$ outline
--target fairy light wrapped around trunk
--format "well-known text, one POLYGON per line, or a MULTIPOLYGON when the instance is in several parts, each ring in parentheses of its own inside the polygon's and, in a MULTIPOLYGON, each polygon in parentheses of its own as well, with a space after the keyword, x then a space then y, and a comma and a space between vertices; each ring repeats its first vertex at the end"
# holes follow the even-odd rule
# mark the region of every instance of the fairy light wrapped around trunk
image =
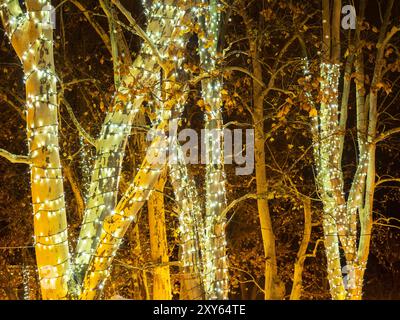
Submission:
MULTIPOLYGON (((323 224, 324 228, 326 254, 328 265, 328 277, 330 284, 332 299, 345 299, 357 296, 363 283, 354 280, 354 274, 365 267, 358 264, 357 259, 357 232, 358 212, 362 216, 363 210, 363 196, 368 168, 368 157, 365 133, 366 119, 364 114, 363 92, 357 84, 357 139, 359 152, 357 168, 351 184, 349 195, 346 201, 344 193, 344 184, 342 166, 341 162, 343 153, 344 138, 346 129, 348 101, 350 90, 352 66, 355 53, 351 49, 346 61, 344 70, 343 89, 341 96, 340 112, 339 109, 339 79, 341 75, 340 66, 340 17, 341 1, 333 1, 333 13, 332 15, 329 0, 322 0, 323 34, 322 51, 323 61, 320 65, 320 91, 321 101, 319 109, 315 106, 310 92, 306 92, 306 97, 316 113, 311 117, 314 155, 317 172, 316 179, 317 185, 324 208, 323 224), (341 263, 341 248, 347 265, 342 269, 341 263), (345 280, 341 271, 348 274, 345 280), (339 241, 343 247, 339 247, 339 241)), ((304 59, 304 74, 308 82, 310 76, 307 58, 304 59)), ((356 42, 359 41, 360 30, 358 25, 356 32, 356 42)), ((303 42, 303 51, 306 56, 306 49, 303 42)), ((365 6, 360 13, 363 18, 365 6)), ((362 72, 357 72, 362 76, 362 72)))
POLYGON ((219 33, 220 13, 221 7, 217 0, 206 1, 202 0, 198 7, 194 7, 194 14, 197 15, 201 30, 199 37, 199 48, 201 69, 208 73, 211 77, 202 81, 202 97, 208 109, 205 114, 205 125, 206 133, 204 139, 205 148, 206 170, 205 188, 206 194, 205 232, 204 243, 204 262, 203 269, 206 299, 228 299, 228 271, 226 251, 226 238, 225 231, 226 217, 221 215, 226 205, 225 179, 223 147, 223 122, 221 108, 221 81, 214 76, 217 66, 217 56, 219 33))
MULTIPOLYGON (((156 158, 167 151, 169 142, 165 134, 155 138, 150 146, 142 165, 134 180, 114 210, 108 209, 103 218, 98 220, 96 234, 88 234, 85 239, 92 239, 90 251, 85 250, 81 251, 87 258, 88 265, 83 282, 82 292, 80 296, 83 299, 92 299, 98 297, 104 287, 104 283, 108 275, 112 260, 127 229, 132 221, 137 221, 137 214, 149 196, 166 164, 166 161, 160 163, 156 158)), ((184 47, 185 43, 182 38, 183 18, 186 12, 173 1, 154 2, 148 10, 150 19, 147 27, 149 40, 158 50, 161 56, 172 68, 167 70, 166 81, 175 82, 177 68, 173 67, 179 60, 167 55, 169 49, 184 47)), ((155 76, 160 69, 154 56, 154 49, 150 47, 148 43, 144 43, 142 50, 145 57, 149 56, 150 61, 142 57, 142 61, 147 61, 151 64, 151 68, 146 64, 139 64, 135 72, 139 70, 143 73, 153 75, 148 80, 153 82, 145 82, 150 88, 154 87, 158 78, 155 76)), ((165 132, 168 128, 168 121, 172 111, 165 112, 166 118, 161 120, 155 131, 165 132)), ((167 96, 172 101, 176 101, 176 105, 168 104, 176 110, 180 110, 181 96, 174 96, 177 92, 173 90, 167 96)))
POLYGON ((22 269, 23 281, 23 288, 24 292, 23 299, 26 300, 30 300, 30 296, 31 292, 30 285, 29 280, 30 282, 30 277, 29 266, 23 265, 22 269))
POLYGON ((177 133, 179 118, 171 119, 171 124, 170 151, 169 168, 171 184, 174 190, 176 200, 179 206, 179 226, 180 242, 182 251, 180 260, 182 264, 183 274, 181 286, 181 292, 184 291, 183 298, 193 300, 204 299, 203 266, 202 254, 204 253, 205 238, 202 208, 199 202, 199 197, 194 180, 189 175, 183 152, 178 140, 177 133))
MULTIPOLYGON (((327 260, 328 278, 330 285, 331 294, 334 299, 345 299, 346 293, 343 282, 341 268, 339 242, 339 232, 344 232, 348 222, 346 218, 346 206, 344 198, 341 165, 339 161, 340 155, 339 147, 340 139, 338 132, 338 89, 340 73, 340 66, 336 64, 321 63, 320 68, 321 78, 320 82, 321 102, 317 115, 311 116, 311 131, 313 139, 313 150, 317 173, 316 178, 317 185, 324 207, 323 223, 325 242, 325 248, 327 260)), ((303 65, 303 70, 307 81, 310 76, 308 61, 304 58, 303 65)), ((306 96, 312 108, 316 108, 310 92, 306 92, 306 96)))
POLYGON ((88 193, 90 184, 91 174, 91 167, 92 165, 91 160, 93 156, 92 153, 92 149, 90 145, 85 142, 84 138, 81 135, 79 138, 79 142, 81 150, 80 155, 80 163, 79 161, 80 166, 81 176, 82 176, 81 183, 83 191, 83 197, 86 205, 88 198, 88 193))
MULTIPOLYGON (((201 279, 202 269, 202 262, 200 258, 200 245, 202 242, 204 230, 202 213, 195 184, 189 176, 183 153, 177 137, 180 120, 180 116, 183 111, 189 88, 187 84, 183 84, 183 93, 182 102, 174 106, 174 111, 172 115, 170 109, 171 101, 165 98, 165 93, 171 92, 173 86, 177 86, 171 81, 165 81, 160 76, 157 92, 153 92, 156 96, 156 103, 150 103, 156 106, 156 118, 151 122, 154 129, 164 121, 169 122, 169 155, 168 164, 170 181, 175 193, 175 198, 179 207, 179 226, 180 244, 182 252, 180 259, 182 266, 183 273, 182 277, 181 288, 185 293, 185 297, 192 299, 200 299, 204 298, 204 290, 201 279)), ((172 60, 176 70, 174 76, 176 81, 182 85, 185 81, 186 75, 183 71, 184 55, 179 53, 184 47, 187 41, 187 35, 177 38, 176 43, 178 51, 173 54, 172 60)))
MULTIPOLYGON (((128 73, 121 78, 119 87, 115 96, 114 110, 106 116, 97 144, 96 158, 92 172, 92 176, 87 204, 77 247, 75 262, 77 282, 82 283, 86 271, 96 249, 104 220, 112 213, 116 205, 121 165, 123 159, 128 136, 129 136, 134 118, 143 102, 146 92, 150 91, 157 83, 160 67, 152 49, 148 43, 144 42, 139 55, 135 60, 128 73)), ((146 33, 161 55, 166 55, 169 45, 173 43, 172 38, 173 32, 180 26, 179 21, 182 17, 177 6, 174 5, 174 0, 154 1, 152 5, 144 11, 149 18, 146 33)))
POLYGON ((26 91, 26 116, 31 178, 32 203, 34 215, 35 248, 42 295, 43 299, 65 299, 68 292, 68 279, 70 275, 70 260, 68 246, 67 224, 64 195, 62 170, 59 153, 58 122, 57 77, 55 73, 53 51, 53 34, 50 13, 46 8, 51 8, 49 1, 35 0, 26 1, 27 12, 23 13, 17 0, 7 0, 1 6, 2 18, 10 40, 23 65, 26 91))
POLYGON ((85 211, 78 242, 76 249, 75 264, 76 271, 75 272, 79 284, 91 257, 91 253, 96 243, 97 233, 105 217, 115 208, 118 190, 119 181, 119 177, 127 139, 131 130, 131 124, 139 106, 131 104, 132 95, 126 91, 122 94, 122 88, 120 92, 115 99, 116 110, 106 116, 105 122, 100 133, 100 137, 97 141, 96 157, 91 172, 91 180, 86 203, 85 211))

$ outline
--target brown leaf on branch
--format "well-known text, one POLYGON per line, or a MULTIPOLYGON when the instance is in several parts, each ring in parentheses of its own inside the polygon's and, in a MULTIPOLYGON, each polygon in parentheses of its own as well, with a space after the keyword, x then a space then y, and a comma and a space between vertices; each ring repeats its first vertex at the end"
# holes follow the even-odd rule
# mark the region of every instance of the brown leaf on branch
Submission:
POLYGON ((318 112, 316 108, 312 108, 309 112, 309 116, 311 117, 315 117, 318 116, 318 112))

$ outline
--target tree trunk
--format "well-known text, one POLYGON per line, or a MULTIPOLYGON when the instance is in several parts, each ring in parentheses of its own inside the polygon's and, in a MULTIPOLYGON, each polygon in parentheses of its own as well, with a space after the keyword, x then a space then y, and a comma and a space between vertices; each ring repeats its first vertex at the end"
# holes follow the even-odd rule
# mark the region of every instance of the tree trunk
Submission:
MULTIPOLYGON (((127 74, 119 82, 120 86, 117 90, 113 111, 106 116, 97 144, 97 152, 93 170, 88 202, 77 246, 75 263, 77 267, 76 274, 76 281, 81 284, 92 260, 96 258, 92 255, 100 245, 98 241, 103 228, 103 224, 106 219, 112 218, 114 209, 116 205, 121 164, 125 150, 127 138, 131 129, 132 122, 142 103, 145 93, 152 90, 159 79, 160 67, 149 43, 145 42, 139 55, 127 74)), ((178 5, 174 5, 175 1, 167 0, 165 6, 157 6, 156 2, 148 12, 152 12, 147 25, 147 34, 162 56, 175 44, 170 40, 177 36, 177 30, 179 30, 184 13, 178 5)))
MULTIPOLYGON (((221 109, 221 93, 222 85, 219 79, 213 77, 202 81, 202 97, 207 107, 205 118, 205 126, 206 132, 204 140, 205 148, 206 171, 205 186, 206 196, 205 231, 204 261, 203 268, 205 291, 206 299, 227 299, 229 287, 228 278, 228 265, 226 253, 226 238, 225 231, 226 217, 222 216, 226 203, 223 140, 223 122, 221 109)), ((211 75, 216 69, 216 61, 218 49, 220 11, 216 0, 210 0, 206 11, 200 10, 199 20, 204 36, 199 36, 200 62, 202 68, 211 75)))
POLYGON ((150 196, 148 203, 149 226, 150 234, 151 258, 155 266, 153 270, 153 300, 171 300, 172 296, 171 281, 170 282, 169 256, 168 247, 164 206, 164 188, 166 180, 165 171, 155 185, 155 190, 150 196))
MULTIPOLYGON (((366 176, 365 189, 364 207, 360 209, 359 215, 360 223, 360 236, 356 261, 354 267, 355 281, 355 287, 350 292, 350 299, 362 299, 362 292, 364 275, 367 264, 370 247, 370 243, 372 234, 373 216, 373 208, 376 173, 376 145, 375 140, 377 133, 378 111, 378 93, 379 89, 377 86, 382 80, 383 75, 382 72, 385 62, 384 57, 385 48, 390 40, 400 29, 394 27, 387 33, 394 3, 394 0, 390 0, 387 5, 377 44, 377 51, 373 76, 370 90, 368 98, 368 110, 364 109, 368 113, 368 128, 365 128, 364 118, 361 118, 362 129, 367 130, 367 137, 362 140, 366 146, 366 153, 363 158, 366 176)), ((366 113, 362 116, 366 117, 366 113)))
POLYGON ((140 233, 139 224, 136 224, 129 235, 130 241, 134 245, 131 250, 132 262, 134 267, 131 272, 134 292, 133 293, 133 300, 150 300, 148 281, 147 270, 141 268, 144 262, 142 246, 141 245, 140 233))
POLYGON ((2 10, 3 21, 12 44, 23 64, 25 77, 27 109, 26 113, 27 131, 29 146, 29 157, 31 161, 31 181, 32 203, 34 214, 34 226, 36 258, 39 272, 42 299, 66 299, 68 292, 68 286, 70 263, 66 214, 61 163, 59 153, 58 128, 58 108, 57 91, 53 52, 53 34, 50 22, 50 11, 41 11, 46 4, 38 0, 31 0, 26 2, 28 13, 24 15, 17 0, 7 1, 2 10))
POLYGON ((306 255, 307 250, 311 236, 312 226, 312 222, 311 201, 309 197, 303 201, 304 211, 304 227, 303 236, 297 255, 296 261, 294 267, 294 272, 292 289, 290 297, 290 300, 300 300, 302 292, 302 282, 304 266, 306 255))
MULTIPOLYGON (((181 298, 189 300, 195 300, 204 299, 203 264, 201 253, 204 249, 204 224, 199 197, 194 181, 189 176, 182 150, 177 139, 177 135, 171 136, 170 146, 172 155, 176 157, 173 161, 169 161, 170 181, 174 190, 176 200, 179 206, 179 225, 181 249, 180 261, 182 262, 181 298)), ((178 120, 176 118, 175 126, 178 120)))

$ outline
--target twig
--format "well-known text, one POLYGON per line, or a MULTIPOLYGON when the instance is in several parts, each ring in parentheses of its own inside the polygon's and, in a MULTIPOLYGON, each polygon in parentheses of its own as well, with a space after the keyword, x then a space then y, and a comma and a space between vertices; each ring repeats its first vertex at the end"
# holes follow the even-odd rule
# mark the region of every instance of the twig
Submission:
POLYGON ((103 41, 108 51, 112 54, 110 38, 100 24, 94 19, 92 19, 91 12, 86 9, 79 1, 75 0, 70 0, 70 2, 76 6, 83 14, 87 20, 92 26, 96 32, 100 37, 103 41))
POLYGON ((243 283, 249 282, 253 282, 260 291, 264 294, 265 294, 265 290, 258 284, 253 275, 248 272, 247 271, 236 267, 231 266, 228 268, 235 270, 237 270, 246 274, 249 276, 250 276, 251 280, 250 281, 242 282, 243 283))
POLYGON ((65 98, 64 96, 60 96, 60 102, 62 102, 66 108, 69 115, 74 125, 75 125, 79 132, 85 139, 90 144, 96 148, 97 144, 97 140, 92 137, 86 132, 77 119, 74 114, 71 106, 65 98))
POLYGON ((372 142, 375 144, 384 140, 390 136, 397 133, 400 133, 400 127, 396 128, 395 128, 382 133, 372 142))

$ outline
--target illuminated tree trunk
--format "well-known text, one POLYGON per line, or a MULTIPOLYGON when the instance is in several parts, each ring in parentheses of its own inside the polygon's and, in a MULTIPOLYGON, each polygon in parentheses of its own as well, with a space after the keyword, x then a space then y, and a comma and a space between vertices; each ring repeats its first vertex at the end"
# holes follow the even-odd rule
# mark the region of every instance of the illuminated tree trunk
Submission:
MULTIPOLYGON (((363 182, 363 190, 358 191, 357 198, 360 199, 357 203, 359 212, 360 226, 360 232, 358 249, 354 266, 355 286, 349 293, 350 299, 362 299, 362 294, 364 274, 367 264, 371 241, 373 217, 373 206, 375 186, 376 168, 376 154, 378 111, 378 95, 379 89, 378 84, 382 82, 383 76, 383 69, 386 62, 384 56, 385 50, 391 39, 400 29, 395 27, 388 31, 389 24, 391 17, 394 0, 390 0, 387 4, 385 14, 383 19, 378 41, 376 46, 377 50, 375 61, 375 65, 370 90, 366 98, 361 94, 358 95, 360 98, 357 105, 358 117, 359 141, 361 157, 360 164, 363 182)), ((358 64, 361 75, 361 80, 358 87, 360 91, 364 92, 364 76, 363 61, 358 64)), ((365 7, 365 3, 362 1, 362 11, 365 7)))
POLYGON ((345 299, 346 293, 343 282, 341 269, 339 243, 339 233, 344 231, 345 222, 340 220, 345 218, 344 213, 345 206, 342 192, 343 188, 341 177, 341 171, 337 165, 337 161, 339 156, 338 143, 339 140, 335 126, 336 122, 332 118, 337 117, 337 94, 335 91, 338 87, 339 65, 327 64, 321 64, 321 78, 323 79, 321 85, 321 91, 327 94, 324 97, 326 100, 320 104, 319 117, 319 160, 319 165, 318 178, 320 185, 319 187, 324 208, 323 224, 325 239, 325 246, 328 268, 328 277, 330 284, 332 299, 345 299), (335 92, 332 101, 330 95, 332 94, 331 89, 335 92))
POLYGON ((117 200, 119 177, 127 139, 130 132, 131 126, 135 112, 133 109, 139 106, 141 101, 134 105, 129 102, 123 110, 116 111, 106 116, 105 123, 97 141, 97 150, 93 168, 88 198, 86 205, 84 217, 76 250, 75 264, 76 266, 76 275, 79 284, 84 275, 88 264, 91 258, 92 250, 96 244, 97 233, 102 224, 104 217, 108 215, 114 210, 117 200))
POLYGON ((68 240, 62 171, 59 153, 58 128, 58 107, 57 92, 53 53, 53 34, 50 22, 50 11, 42 11, 49 2, 36 0, 26 1, 27 13, 23 13, 17 0, 8 1, 2 1, 1 8, 3 22, 15 50, 23 65, 25 75, 27 108, 26 113, 27 131, 31 172, 32 203, 34 214, 34 225, 36 258, 39 272, 41 289, 43 299, 63 299, 67 297, 70 262, 68 247, 68 240))
MULTIPOLYGON (((206 248, 203 247, 205 243, 204 234, 204 222, 198 193, 194 181, 189 176, 182 150, 177 139, 177 135, 172 135, 170 143, 170 151, 174 159, 169 161, 170 180, 174 191, 176 200, 179 206, 179 227, 181 247, 182 252, 181 257, 182 269, 181 298, 189 300, 195 300, 204 299, 203 270, 203 261, 200 253, 206 248)), ((176 127, 178 121, 174 119, 175 124, 172 125, 176 127)))
POLYGON ((133 300, 150 300, 150 296, 148 282, 147 270, 142 268, 144 261, 143 253, 141 244, 139 224, 136 224, 129 235, 130 242, 135 244, 131 250, 131 256, 133 256, 132 263, 134 267, 131 272, 133 285, 133 300))
POLYGON ((112 111, 106 115, 99 137, 95 142, 96 152, 88 194, 84 216, 76 250, 75 263, 75 274, 78 285, 82 282, 84 276, 93 251, 96 245, 96 239, 105 216, 111 213, 116 205, 122 162, 125 152, 127 140, 135 117, 143 101, 143 95, 137 95, 128 88, 136 84, 136 90, 143 90, 147 82, 154 83, 154 75, 150 72, 142 72, 141 68, 145 66, 146 70, 154 70, 155 62, 145 57, 143 53, 137 58, 132 66, 127 66, 130 61, 125 57, 125 61, 121 61, 121 52, 125 52, 123 47, 115 37, 116 29, 111 16, 109 20, 110 27, 111 41, 113 56, 116 91, 112 111), (129 68, 129 74, 127 74, 126 68, 129 68))
MULTIPOLYGON (((87 197, 85 212, 76 250, 75 261, 75 275, 78 286, 82 282, 88 264, 91 258, 91 253, 96 243, 96 237, 105 215, 109 214, 115 208, 119 186, 119 177, 128 137, 131 131, 131 126, 143 100, 143 95, 135 96, 129 88, 136 80, 138 84, 137 90, 151 77, 151 73, 142 73, 138 70, 144 63, 141 55, 136 59, 133 65, 121 30, 115 21, 115 14, 108 0, 101 0, 100 3, 108 18, 109 24, 111 49, 114 68, 114 81, 116 89, 112 110, 106 116, 99 137, 95 142, 96 152, 89 187, 86 191, 87 197), (128 76, 130 70, 132 77, 128 76)), ((155 65, 151 63, 147 66, 152 69, 155 65)))
POLYGON ((96 144, 97 153, 92 175, 88 201, 78 243, 75 262, 77 266, 77 281, 81 283, 90 263, 94 259, 93 254, 99 245, 100 234, 104 220, 112 215, 116 204, 119 176, 127 139, 131 129, 132 122, 143 101, 145 93, 149 92, 156 84, 160 68, 157 59, 154 59, 153 45, 158 48, 160 55, 164 54, 173 43, 172 39, 183 13, 178 7, 173 5, 174 1, 170 0, 164 2, 155 2, 151 8, 146 33, 152 43, 145 42, 139 55, 129 69, 129 74, 122 73, 115 99, 115 104, 112 112, 106 116, 99 138, 96 144))
MULTIPOLYGON (((372 212, 375 181, 375 145, 377 116, 377 84, 382 81, 382 67, 384 63, 384 50, 393 35, 397 33, 400 29, 394 28, 386 35, 393 1, 388 4, 379 37, 373 78, 369 94, 365 95, 365 79, 362 50, 355 54, 354 49, 360 46, 360 32, 365 10, 365 1, 360 1, 360 21, 356 30, 355 45, 349 48, 350 53, 345 66, 342 97, 339 120, 339 95, 338 91, 340 72, 339 64, 340 60, 340 14, 341 4, 339 0, 334 1, 332 21, 330 17, 329 0, 323 0, 323 53, 324 61, 321 65, 321 102, 317 115, 312 117, 313 128, 314 154, 317 166, 317 182, 324 208, 324 217, 323 221, 325 238, 325 243, 328 266, 328 275, 333 299, 361 299, 364 273, 367 262, 371 237, 372 225, 372 212), (341 163, 347 116, 347 103, 349 95, 353 59, 355 60, 356 78, 357 132, 358 154, 358 161, 347 201, 343 193, 343 176, 341 163), (341 270, 339 240, 342 245, 348 274, 344 281, 341 270), (360 223, 360 229, 359 236, 357 231, 358 219, 360 223)), ((307 97, 312 97, 308 92, 307 97)))
POLYGON ((344 286, 340 259, 339 236, 345 234, 347 223, 345 212, 345 201, 343 191, 343 181, 341 167, 341 135, 338 114, 338 91, 340 72, 339 60, 340 54, 339 36, 340 26, 340 0, 335 0, 332 19, 328 0, 322 0, 323 8, 323 61, 320 66, 320 83, 321 101, 317 115, 312 117, 313 127, 314 154, 317 170, 317 184, 324 209, 323 221, 328 277, 331 293, 333 299, 346 299, 346 291, 344 286))
MULTIPOLYGON (((343 182, 341 162, 344 140, 342 136, 345 126, 345 118, 339 118, 344 124, 339 122, 338 111, 338 91, 340 72, 339 60, 340 56, 339 34, 340 18, 340 1, 335 0, 333 9, 334 13, 331 20, 331 14, 329 6, 329 0, 322 0, 323 8, 323 30, 322 51, 323 61, 320 65, 320 85, 321 101, 318 111, 310 92, 306 92, 306 96, 315 114, 311 114, 311 130, 312 134, 314 159, 317 173, 316 178, 316 183, 323 205, 323 221, 325 249, 327 260, 327 271, 332 299, 346 299, 346 291, 343 281, 340 257, 339 236, 340 234, 346 253, 346 235, 348 224, 345 201, 343 193, 343 182)), ((309 71, 307 58, 305 58, 304 67, 304 75, 309 81, 309 71)), ((301 42, 305 55, 306 51, 305 44, 301 42)), ((344 108, 347 112, 347 103, 344 108)), ((345 87, 348 85, 345 80, 345 87)))
POLYGON ((226 217, 222 216, 226 203, 223 143, 223 122, 221 110, 221 81, 213 76, 216 69, 216 60, 218 48, 220 12, 218 1, 210 0, 206 11, 200 8, 199 20, 204 36, 199 35, 200 64, 202 69, 209 74, 211 78, 202 81, 202 96, 207 109, 205 116, 205 126, 206 132, 204 140, 205 145, 206 175, 205 181, 206 195, 205 232, 204 271, 204 282, 206 299, 227 299, 229 286, 228 279, 228 265, 226 253, 226 238, 225 231, 226 217))
MULTIPOLYGON (((154 130, 157 134, 150 146, 140 169, 136 175, 133 182, 115 208, 105 216, 98 230, 92 253, 83 283, 82 299, 93 299, 99 296, 109 273, 108 269, 111 265, 112 260, 127 229, 132 221, 137 221, 137 215, 143 204, 148 198, 166 165, 168 158, 164 157, 169 144, 166 132, 168 128, 168 123, 172 113, 177 112, 179 116, 182 111, 181 106, 186 96, 182 93, 182 85, 176 82, 177 75, 181 62, 178 58, 177 61, 171 60, 162 61, 165 83, 172 84, 168 92, 163 93, 167 110, 165 118, 161 119, 158 126, 154 130)), ((185 11, 174 5, 168 4, 155 3, 151 10, 154 20, 149 22, 148 26, 152 47, 156 45, 162 50, 160 56, 169 49, 175 50, 184 48, 185 43, 181 34, 184 27, 182 23, 185 11)), ((143 47, 144 53, 154 54, 154 48, 143 47)), ((147 83, 151 88, 155 88, 155 82, 147 83)), ((141 70, 144 75, 149 72, 141 70)), ((153 67, 151 74, 155 74, 153 67)))
POLYGON ((297 254, 296 261, 294 267, 294 272, 292 289, 290 297, 290 300, 300 300, 301 298, 303 288, 302 283, 304 267, 304 263, 306 258, 306 254, 309 243, 311 237, 312 225, 311 200, 308 198, 303 200, 304 212, 304 226, 303 237, 297 254))
POLYGON ((156 137, 151 145, 144 161, 132 184, 112 213, 105 218, 99 236, 98 245, 86 273, 83 285, 83 290, 81 295, 81 299, 93 299, 98 297, 104 286, 104 283, 109 274, 109 270, 115 254, 126 232, 132 221, 137 222, 137 215, 144 203, 148 198, 159 178, 164 166, 165 165, 157 161, 158 152, 165 152, 168 142, 166 137, 156 137))
POLYGON ((149 226, 150 232, 150 237, 151 257, 155 266, 153 270, 153 300, 171 300, 172 296, 171 281, 170 282, 169 256, 168 247, 164 206, 164 196, 163 194, 166 181, 166 174, 164 173, 155 185, 155 190, 150 196, 148 203, 149 226))
MULTIPOLYGON (((168 112, 169 117, 164 118, 154 131, 157 133, 148 149, 142 164, 131 185, 125 193, 113 212, 105 218, 99 237, 98 244, 95 252, 85 276, 81 299, 93 299, 99 296, 106 280, 109 274, 109 270, 115 254, 126 232, 132 221, 137 222, 138 218, 138 214, 144 203, 147 201, 168 161, 168 157, 167 152, 170 140, 166 133, 169 128, 168 124, 170 115, 178 111, 177 117, 182 111, 182 103, 181 99, 185 99, 184 94, 173 103, 177 106, 168 112)), ((177 96, 174 91, 167 96, 167 101, 172 101, 170 96, 177 96)), ((175 82, 172 78, 171 83, 175 82)))
MULTIPOLYGON (((278 276, 277 264, 275 248, 275 236, 273 231, 269 208, 267 197, 268 193, 267 174, 265 164, 265 148, 264 117, 264 97, 262 93, 263 90, 258 82, 253 79, 253 98, 254 108, 253 119, 255 134, 255 164, 257 197, 257 203, 265 260, 265 293, 264 297, 266 300, 277 299, 282 299, 281 281, 278 276)), ((254 76, 258 79, 262 79, 262 70, 257 51, 257 46, 255 41, 250 41, 250 50, 252 57, 252 63, 254 76)))

